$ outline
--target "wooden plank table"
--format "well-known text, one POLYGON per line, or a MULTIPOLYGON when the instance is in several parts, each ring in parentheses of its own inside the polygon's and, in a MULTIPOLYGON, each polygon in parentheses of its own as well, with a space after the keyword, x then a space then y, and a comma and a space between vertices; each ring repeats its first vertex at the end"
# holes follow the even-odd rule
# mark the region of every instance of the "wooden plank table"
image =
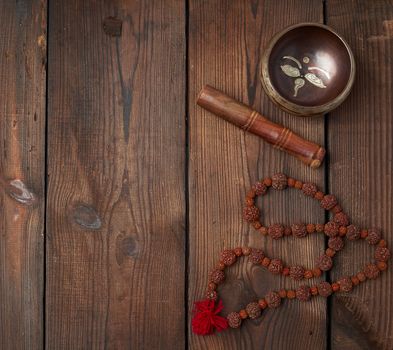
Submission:
MULTIPOLYGON (((393 349, 393 272, 391 267, 378 280, 365 283, 349 294, 338 294, 328 299, 315 298, 309 303, 292 302, 253 321, 248 321, 239 329, 208 337, 194 336, 190 323, 194 301, 203 298, 208 274, 223 248, 247 245, 260 247, 273 256, 279 256, 287 262, 308 265, 326 248, 325 238, 315 235, 299 242, 290 240, 274 242, 256 233, 240 218, 245 194, 255 181, 278 172, 316 183, 321 188, 336 195, 353 220, 360 227, 380 226, 389 245, 393 245, 393 143, 392 62, 393 38, 393 0, 209 0, 95 0, 0 0, 0 208, 0 349, 336 349, 393 349), (260 59, 270 38, 285 26, 306 21, 328 24, 342 34, 352 47, 357 64, 357 76, 353 91, 343 105, 322 118, 296 118, 280 110, 265 96, 259 80, 260 59), (306 138, 326 146, 329 156, 320 168, 314 171, 290 156, 276 150, 254 135, 247 134, 196 106, 196 95, 206 83, 222 90, 306 138)), ((273 289, 296 287, 296 283, 270 274, 243 261, 229 270, 226 284, 219 288, 227 312, 246 306, 247 302, 273 289)), ((274 194, 263 200, 264 223, 323 222, 329 219, 316 203, 289 191, 274 194)), ((371 257, 371 249, 359 242, 348 244, 335 260, 335 268, 322 278, 332 280, 344 274, 355 274, 371 257)))

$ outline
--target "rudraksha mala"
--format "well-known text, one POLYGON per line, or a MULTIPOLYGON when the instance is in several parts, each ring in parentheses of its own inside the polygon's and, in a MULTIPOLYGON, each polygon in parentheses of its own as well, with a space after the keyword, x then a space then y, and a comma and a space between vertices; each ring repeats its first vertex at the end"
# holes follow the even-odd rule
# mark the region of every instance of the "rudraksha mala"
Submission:
POLYGON ((227 249, 222 252, 218 265, 210 272, 206 294, 206 299, 195 303, 192 327, 194 333, 202 335, 212 334, 215 330, 220 331, 229 327, 234 328, 239 328, 246 318, 255 319, 261 316, 263 309, 279 307, 284 299, 297 300, 305 302, 316 296, 327 297, 336 292, 350 292, 355 287, 369 279, 376 279, 382 271, 387 270, 387 262, 390 257, 390 252, 381 236, 380 230, 375 228, 367 229, 361 229, 351 223, 348 215, 344 213, 335 196, 321 192, 315 184, 298 181, 283 174, 275 174, 270 178, 266 178, 255 184, 246 196, 243 217, 248 222, 260 233, 273 239, 278 239, 291 235, 298 238, 305 238, 308 234, 323 233, 328 237, 328 247, 324 254, 318 257, 313 268, 309 269, 299 265, 287 266, 281 259, 268 257, 262 250, 248 247, 238 247, 234 249, 227 249), (259 299, 251 302, 244 309, 229 313, 226 318, 218 315, 223 308, 222 301, 218 299, 217 287, 225 281, 225 269, 233 264, 242 256, 246 256, 252 264, 264 266, 272 274, 285 276, 297 281, 318 277, 333 267, 333 258, 337 252, 343 249, 345 239, 351 241, 363 239, 375 247, 374 261, 369 263, 360 271, 352 276, 344 276, 331 283, 324 281, 311 285, 307 284, 302 284, 295 290, 282 289, 278 291, 271 291, 259 299), (297 223, 287 226, 279 224, 273 224, 267 227, 260 222, 260 211, 255 204, 256 197, 266 195, 270 187, 280 191, 290 187, 301 190, 304 194, 319 201, 323 209, 328 210, 332 213, 332 220, 325 224, 297 223))

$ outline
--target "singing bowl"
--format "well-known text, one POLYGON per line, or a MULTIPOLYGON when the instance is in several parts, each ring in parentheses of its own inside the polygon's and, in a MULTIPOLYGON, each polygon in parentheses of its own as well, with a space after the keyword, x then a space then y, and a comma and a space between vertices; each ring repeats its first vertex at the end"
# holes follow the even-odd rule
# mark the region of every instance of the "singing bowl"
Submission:
POLYGON ((263 55, 261 63, 261 80, 263 88, 269 97, 279 106, 290 113, 301 116, 312 116, 325 114, 343 102, 350 92, 355 78, 355 63, 352 51, 347 43, 341 36, 328 26, 316 23, 302 23, 288 27, 273 37, 263 55))

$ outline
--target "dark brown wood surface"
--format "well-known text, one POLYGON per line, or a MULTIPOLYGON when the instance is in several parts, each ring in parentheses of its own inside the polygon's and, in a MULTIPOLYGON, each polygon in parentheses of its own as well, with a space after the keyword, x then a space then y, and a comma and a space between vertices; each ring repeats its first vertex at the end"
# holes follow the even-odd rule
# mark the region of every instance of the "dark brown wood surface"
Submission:
POLYGON ((185 132, 185 49, 183 1, 59 1, 50 2, 49 40, 48 129, 48 174, 46 324, 46 345, 48 349, 182 349, 185 343, 184 278, 185 201, 184 182, 185 132), (106 18, 113 16, 122 22, 121 31, 108 32, 106 18))
MULTIPOLYGON (((278 110, 263 93, 259 79, 259 63, 265 45, 273 34, 288 25, 304 21, 322 22, 323 18, 322 1, 227 1, 190 1, 189 49, 190 167, 190 239, 189 310, 193 301, 203 297, 209 270, 217 264, 221 249, 245 245, 263 248, 269 255, 280 257, 288 263, 300 263, 311 265, 324 246, 324 238, 315 236, 301 242, 289 239, 273 243, 256 232, 243 222, 241 214, 245 194, 253 183, 262 178, 283 171, 295 177, 317 182, 320 186, 324 186, 324 169, 312 170, 287 154, 278 152, 255 136, 244 132, 195 105, 196 95, 205 84, 211 85, 268 116, 274 121, 285 124, 301 135, 323 145, 324 118, 304 119, 292 117, 278 110)), ((308 304, 291 303, 277 310, 267 312, 261 319, 245 323, 241 330, 235 330, 213 337, 190 336, 190 348, 197 349, 321 349, 326 346, 326 307, 324 299, 316 299, 308 304)), ((272 289, 297 285, 276 276, 272 276, 261 268, 242 263, 231 268, 228 280, 220 290, 227 312, 243 307, 250 301, 272 289)), ((304 199, 294 191, 275 193, 263 200, 263 214, 265 223, 283 222, 287 224, 300 220, 323 222, 324 214, 313 201, 304 199)))
MULTIPOLYGON (((355 224, 363 228, 380 227, 390 246, 393 242, 393 209, 392 205, 393 189, 392 183, 393 167, 393 121, 392 88, 393 70, 392 65, 393 43, 393 1, 344 1, 329 0, 327 6, 328 24, 339 31, 348 41, 354 52, 357 63, 357 79, 352 94, 342 107, 330 114, 328 128, 330 156, 329 181, 331 191, 339 197, 355 224)), ((393 272, 390 267, 377 281, 370 281, 358 288, 351 294, 338 296, 332 299, 332 330, 331 335, 332 349, 339 350, 374 349, 393 349, 393 302, 392 298, 393 272)), ((357 242, 347 245, 344 251, 337 258, 336 268, 332 272, 332 276, 350 275, 357 272, 372 259, 373 250, 364 242, 357 242)))
POLYGON ((0 1, 0 226, 0 349, 41 349, 43 344, 43 330, 44 260, 43 253, 44 249, 45 153, 45 103, 46 53, 46 1, 28 0, 24 1, 0 1))
MULTIPOLYGON (((362 227, 380 226, 390 246, 393 242, 392 173, 393 143, 392 70, 393 0, 239 0, 113 0, 48 0, 0 1, 0 349, 225 349, 320 350, 393 349, 393 272, 391 267, 380 279, 363 284, 352 293, 326 299, 316 298, 311 303, 287 302, 278 310, 269 310, 257 321, 246 321, 242 328, 207 338, 193 335, 191 331, 192 302, 204 298, 208 272, 216 265, 221 249, 245 245, 263 248, 269 256, 281 257, 286 263, 310 266, 327 245, 323 237, 317 235, 300 240, 286 239, 273 243, 243 222, 241 215, 245 194, 255 181, 280 171, 299 179, 316 182, 322 189, 336 194, 355 223, 362 227), (303 21, 325 22, 343 35, 353 49, 358 69, 353 92, 344 104, 324 118, 298 118, 280 111, 263 93, 259 79, 260 59, 271 36, 286 26, 303 21), (326 147, 329 157, 317 171, 195 105, 199 90, 208 83, 303 137, 326 147)), ((298 283, 275 276, 243 261, 229 269, 228 281, 219 290, 225 305, 224 315, 273 289, 294 288, 298 283)), ((293 190, 273 193, 259 201, 264 223, 325 222, 325 214, 317 203, 293 190)), ((333 271, 322 278, 333 279, 344 274, 353 274, 372 258, 372 249, 362 241, 347 245, 337 258, 333 271)))

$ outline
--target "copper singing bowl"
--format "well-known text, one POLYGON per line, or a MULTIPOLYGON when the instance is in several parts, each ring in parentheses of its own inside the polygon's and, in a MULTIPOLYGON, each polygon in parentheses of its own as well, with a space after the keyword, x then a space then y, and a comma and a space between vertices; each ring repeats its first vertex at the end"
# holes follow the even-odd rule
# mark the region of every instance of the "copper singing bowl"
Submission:
POLYGON ((335 108, 345 100, 353 85, 355 74, 355 64, 353 54, 350 48, 343 38, 333 30, 327 26, 315 23, 301 23, 287 28, 273 37, 264 53, 261 64, 261 79, 263 87, 270 98, 283 109, 295 115, 308 116, 321 115, 335 108))

